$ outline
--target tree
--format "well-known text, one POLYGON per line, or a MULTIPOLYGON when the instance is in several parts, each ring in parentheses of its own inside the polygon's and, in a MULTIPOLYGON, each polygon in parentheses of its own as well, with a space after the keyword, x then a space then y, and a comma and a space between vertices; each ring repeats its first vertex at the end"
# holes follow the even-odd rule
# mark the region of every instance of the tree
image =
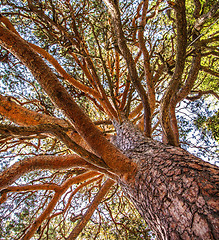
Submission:
MULTIPOLYGON (((218 76, 216 65, 218 54, 217 42, 219 37, 216 30, 219 2, 195 0, 187 3, 183 0, 167 1, 132 1, 122 2, 109 0, 99 1, 48 1, 38 0, 18 1, 2 0, 2 9, 0 29, 1 61, 5 68, 2 72, 2 89, 11 92, 0 95, 0 112, 2 116, 2 122, 0 127, 2 156, 8 156, 12 164, 4 169, 0 175, 1 203, 7 204, 7 199, 17 200, 22 195, 20 204, 23 208, 19 219, 24 221, 20 238, 24 240, 33 237, 53 237, 55 224, 48 225, 54 220, 61 222, 61 237, 75 240, 107 193, 117 183, 159 239, 219 239, 218 212, 218 167, 204 161, 181 148, 180 136, 177 123, 179 117, 178 106, 182 106, 186 101, 194 101, 208 94, 212 94, 214 98, 219 99, 217 86, 206 88, 209 77, 214 82, 218 76), (96 194, 83 216, 74 216, 71 223, 65 223, 65 214, 70 208, 72 198, 88 185, 97 189, 96 194), (35 210, 34 201, 39 197, 46 200, 35 210), (31 203, 29 208, 25 197, 31 203)), ((106 202, 107 214, 115 221, 112 211, 106 202)))

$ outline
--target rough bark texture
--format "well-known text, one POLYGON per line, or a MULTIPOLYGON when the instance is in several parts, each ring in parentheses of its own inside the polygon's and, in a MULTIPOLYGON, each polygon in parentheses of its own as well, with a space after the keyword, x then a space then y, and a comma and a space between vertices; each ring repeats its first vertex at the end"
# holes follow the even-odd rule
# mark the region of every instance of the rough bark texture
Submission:
POLYGON ((128 185, 121 181, 121 185, 123 189, 133 202, 137 209, 157 235, 158 239, 201 239, 205 240, 210 239, 219 239, 219 223, 218 219, 219 215, 218 187, 219 171, 217 167, 203 161, 184 150, 178 147, 168 146, 144 137, 140 131, 136 130, 130 122, 124 121, 121 126, 115 124, 117 131, 117 146, 128 156, 136 161, 138 165, 138 170, 133 184, 128 185))

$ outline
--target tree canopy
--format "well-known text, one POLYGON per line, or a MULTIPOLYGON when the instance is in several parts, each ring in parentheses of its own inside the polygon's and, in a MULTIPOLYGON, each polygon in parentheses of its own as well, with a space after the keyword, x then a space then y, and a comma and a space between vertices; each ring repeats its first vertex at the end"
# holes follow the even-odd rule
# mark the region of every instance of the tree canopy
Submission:
POLYGON ((137 164, 124 154, 126 142, 119 142, 118 126, 124 121, 132 122, 145 138, 157 141, 166 145, 185 149, 206 161, 216 164, 218 155, 219 128, 218 111, 219 88, 218 81, 219 76, 218 61, 219 57, 218 40, 219 2, 212 0, 175 1, 157 0, 131 0, 127 1, 97 0, 1 0, 0 27, 0 117, 0 149, 1 163, 0 188, 1 192, 0 229, 0 238, 9 239, 74 239, 78 236, 82 239, 154 239, 154 235, 120 187, 120 181, 132 182, 138 168, 137 164))

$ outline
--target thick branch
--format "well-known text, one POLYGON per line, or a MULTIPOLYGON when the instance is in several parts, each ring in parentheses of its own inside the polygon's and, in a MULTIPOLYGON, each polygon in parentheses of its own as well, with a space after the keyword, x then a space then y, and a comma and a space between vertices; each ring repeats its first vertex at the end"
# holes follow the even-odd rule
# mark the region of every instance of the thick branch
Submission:
POLYGON ((196 53, 194 57, 193 58, 192 65, 189 72, 188 76, 185 83, 181 89, 175 94, 171 101, 169 114, 170 114, 171 127, 173 132, 174 141, 176 146, 179 146, 179 133, 175 111, 176 104, 184 99, 191 91, 197 78, 199 72, 201 60, 201 51, 199 47, 196 47, 196 53))
MULTIPOLYGON (((146 0, 143 5, 141 22, 140 23, 140 28, 138 32, 139 46, 141 51, 142 51, 144 59, 144 68, 147 86, 148 92, 148 96, 151 110, 151 114, 153 114, 155 106, 155 92, 154 83, 152 79, 152 76, 150 62, 150 58, 149 53, 145 45, 144 36, 144 30, 148 17, 146 17, 147 12, 148 8, 148 0, 146 0)), ((155 15, 158 11, 158 8, 161 1, 159 0, 158 0, 155 9, 154 13, 155 15)))
MULTIPOLYGON (((58 170, 69 169, 75 167, 80 167, 88 169, 97 171, 101 172, 103 171, 99 168, 87 162, 83 159, 76 155, 58 156, 40 155, 42 156, 38 156, 30 158, 25 159, 15 163, 2 172, 0 174, 0 190, 5 188, 14 182, 20 177, 24 174, 35 170, 58 170)), ((113 176, 112 174, 111 177, 113 176)))
POLYGON ((61 84, 57 78, 51 70, 39 56, 32 49, 24 40, 4 27, 0 25, 0 44, 5 48, 12 53, 21 60, 24 65, 29 69, 35 78, 41 85, 50 97, 56 104, 59 108, 63 110, 75 127, 77 131, 87 142, 91 147, 96 154, 103 158, 107 165, 117 173, 121 175, 128 173, 127 177, 131 177, 135 168, 131 160, 124 155, 114 146, 109 142, 107 140, 99 129, 95 126, 87 115, 83 112, 70 95, 61 84))
POLYGON ((67 121, 54 117, 44 114, 38 113, 34 111, 32 111, 26 108, 21 106, 14 101, 8 96, 9 97, 2 96, 0 93, 0 114, 15 123, 24 126, 28 126, 32 125, 45 124, 51 123, 52 124, 57 124, 65 128, 70 128, 74 129, 67 121))
POLYGON ((59 125, 64 128, 68 128, 70 131, 70 137, 78 144, 88 150, 90 150, 89 146, 88 145, 83 139, 75 130, 73 126, 68 123, 70 122, 65 121, 65 120, 54 117, 48 115, 35 112, 21 106, 15 102, 9 97, 7 97, 0 95, 0 114, 15 123, 22 126, 33 126, 43 124, 55 124, 59 125))
POLYGON ((170 145, 178 145, 175 141, 174 133, 171 126, 170 116, 169 113, 171 100, 174 94, 175 94, 180 83, 184 68, 186 56, 187 34, 187 26, 185 8, 185 0, 177 0, 175 3, 176 22, 177 26, 177 46, 176 61, 175 70, 172 78, 169 84, 168 88, 163 97, 161 107, 161 123, 164 134, 166 136, 167 140, 170 145))
POLYGON ((179 102, 185 98, 191 91, 197 78, 199 72, 201 60, 201 54, 200 49, 197 48, 195 57, 193 57, 192 65, 185 83, 181 89, 177 92, 176 97, 175 95, 172 101, 172 104, 176 105, 179 102))
MULTIPOLYGON (((103 105, 105 110, 109 115, 112 119, 112 116, 116 117, 115 112, 107 98, 104 89, 100 87, 99 79, 98 82, 98 87, 101 88, 101 95, 95 90, 83 84, 74 78, 64 70, 55 58, 46 51, 40 47, 34 44, 30 43, 29 44, 30 46, 43 57, 49 62, 50 62, 59 74, 66 80, 72 84, 72 85, 80 90, 85 93, 89 94, 100 101, 103 105)), ((5 17, 1 15, 0 16, 0 21, 1 21, 5 24, 7 28, 16 34, 21 37, 9 20, 5 17)), ((83 65, 79 64, 81 66, 83 71, 85 71, 86 77, 87 75, 89 79, 92 78, 86 67, 82 67, 82 66, 83 65)), ((77 57, 76 59, 73 53, 72 53, 78 64, 79 60, 77 61, 77 57)), ((93 64, 92 63, 92 68, 94 68, 93 64)), ((98 78, 96 73, 95 77, 98 78)), ((93 82, 93 80, 90 81, 93 82)))

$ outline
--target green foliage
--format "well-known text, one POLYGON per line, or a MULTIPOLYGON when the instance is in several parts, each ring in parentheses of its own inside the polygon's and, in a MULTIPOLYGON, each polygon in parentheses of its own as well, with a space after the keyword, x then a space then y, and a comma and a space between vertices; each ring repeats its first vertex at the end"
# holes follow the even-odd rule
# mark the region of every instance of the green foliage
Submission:
POLYGON ((219 142, 219 111, 217 111, 213 116, 209 117, 203 117, 203 116, 196 119, 195 125, 200 129, 205 130, 211 131, 212 135, 213 136, 215 140, 219 142))

